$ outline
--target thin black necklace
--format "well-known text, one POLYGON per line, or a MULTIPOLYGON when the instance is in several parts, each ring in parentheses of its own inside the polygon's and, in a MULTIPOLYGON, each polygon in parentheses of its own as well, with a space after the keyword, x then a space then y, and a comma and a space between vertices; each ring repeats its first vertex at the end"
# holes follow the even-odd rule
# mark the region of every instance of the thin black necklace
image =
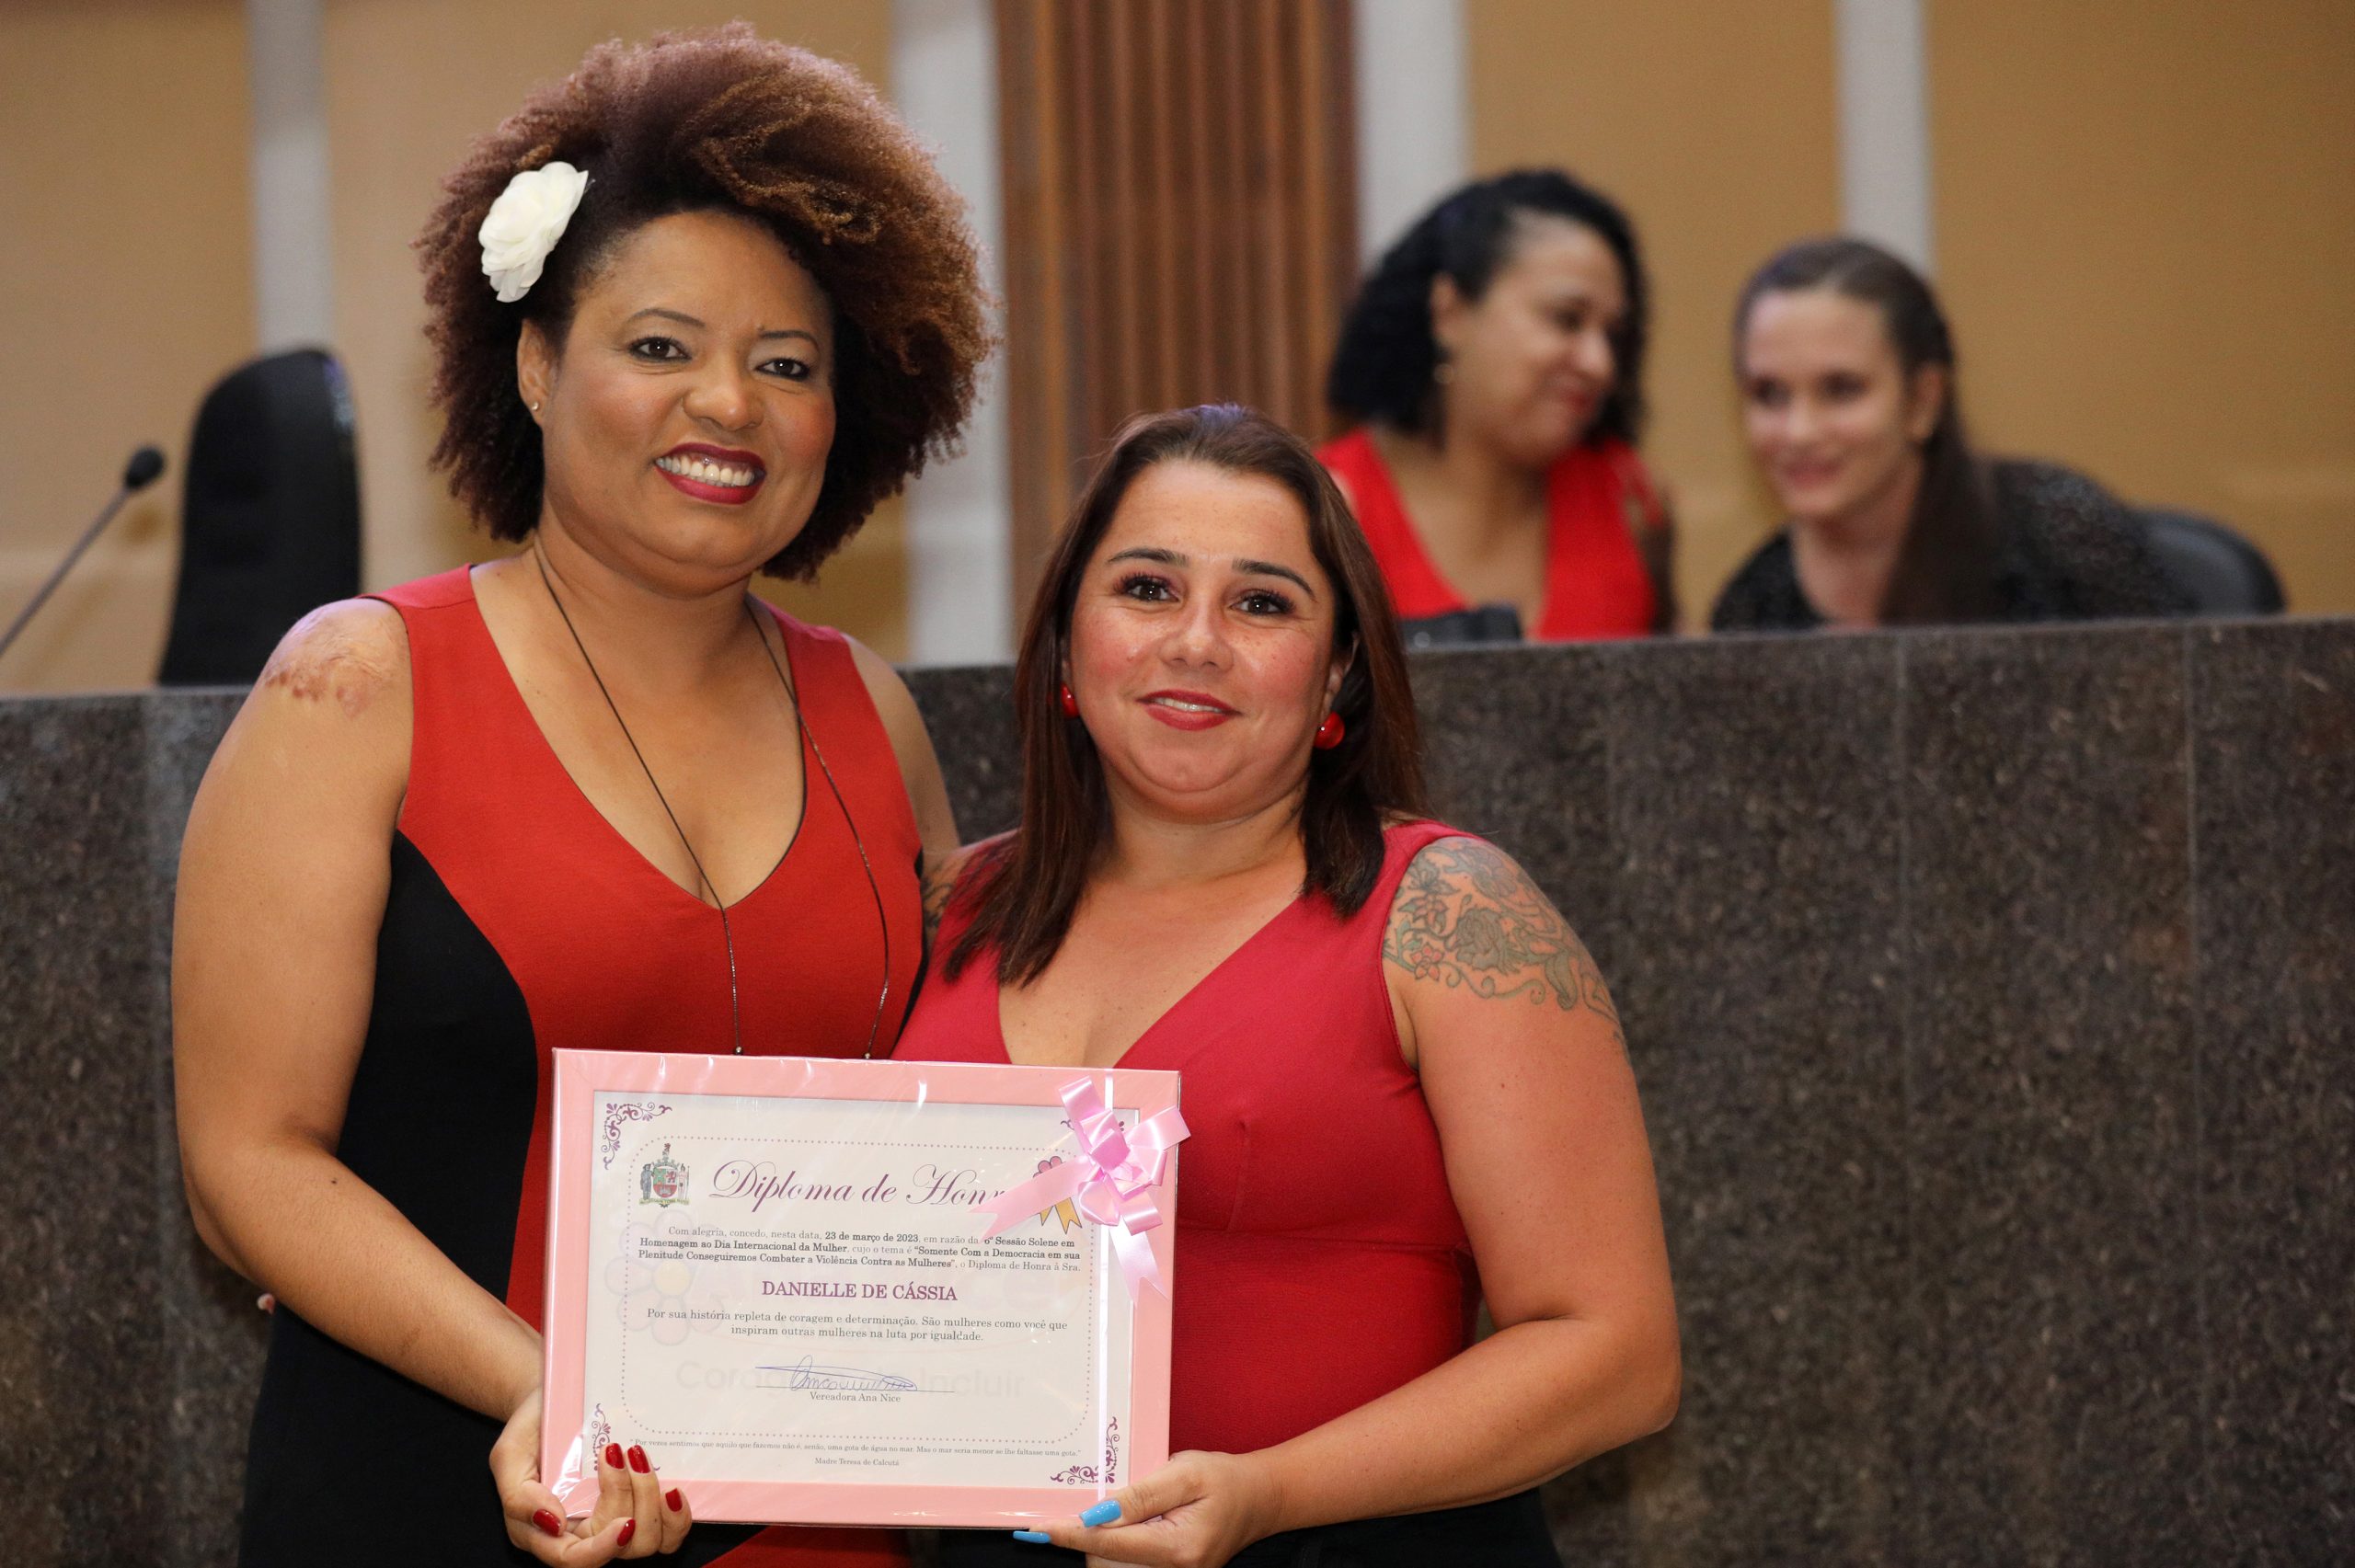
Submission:
MULTIPOLYGON (((534 542, 532 553, 546 589, 648 782, 657 798, 719 916, 728 964, 733 1055, 742 1055, 739 971, 729 907, 712 882, 643 755, 554 587, 543 549, 534 542)), ((795 718, 798 737, 816 761, 856 847, 878 918, 882 944, 882 985, 862 1058, 871 1059, 891 987, 890 929, 868 853, 831 769, 809 727, 792 681, 763 632, 748 595, 744 609, 760 646, 776 673, 795 718)), ((786 855, 789 856, 799 838, 798 827, 786 855)), ((808 789, 805 771, 803 791, 806 803, 808 789)))

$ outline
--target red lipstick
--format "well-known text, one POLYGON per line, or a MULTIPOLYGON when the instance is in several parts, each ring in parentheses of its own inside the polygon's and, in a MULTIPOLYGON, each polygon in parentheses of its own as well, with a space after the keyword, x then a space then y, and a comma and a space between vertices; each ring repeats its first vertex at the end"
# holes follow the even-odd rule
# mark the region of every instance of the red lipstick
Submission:
POLYGON ((1139 700, 1151 715, 1172 727, 1188 731, 1198 731, 1211 728, 1238 715, 1238 711, 1204 693, 1179 690, 1163 690, 1150 693, 1139 700), (1181 707, 1172 704, 1187 704, 1181 707))
POLYGON ((673 447, 666 455, 699 455, 733 465, 761 469, 762 465, 757 454, 739 449, 729 449, 701 442, 684 442, 673 447))
POLYGON ((765 478, 765 470, 754 453, 697 442, 685 442, 673 447, 655 463, 657 472, 675 488, 693 498, 722 505, 740 505, 755 496, 765 478), (691 459, 751 473, 750 483, 737 485, 722 483, 707 473, 676 472, 663 464, 691 459))

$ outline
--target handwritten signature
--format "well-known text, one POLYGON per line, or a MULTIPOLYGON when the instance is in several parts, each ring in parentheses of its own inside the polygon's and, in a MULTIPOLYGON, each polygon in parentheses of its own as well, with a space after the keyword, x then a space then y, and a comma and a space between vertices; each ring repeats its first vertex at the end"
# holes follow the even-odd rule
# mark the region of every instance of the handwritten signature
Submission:
POLYGON ((791 1366, 762 1366, 755 1369, 762 1372, 787 1374, 787 1388, 791 1391, 833 1390, 848 1391, 913 1391, 917 1386, 913 1379, 897 1375, 814 1365, 812 1356, 806 1356, 791 1366))

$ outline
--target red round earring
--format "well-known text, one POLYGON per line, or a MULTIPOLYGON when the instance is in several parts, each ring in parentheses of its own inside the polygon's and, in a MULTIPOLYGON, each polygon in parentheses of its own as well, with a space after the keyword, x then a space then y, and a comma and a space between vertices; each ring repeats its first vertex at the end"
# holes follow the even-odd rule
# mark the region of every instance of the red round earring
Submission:
POLYGON ((1070 686, 1066 682, 1060 687, 1059 702, 1062 713, 1067 717, 1077 717, 1080 710, 1075 697, 1070 686))
POLYGON ((1346 735, 1346 725, 1338 713, 1328 713, 1316 730, 1313 743, 1319 750, 1330 750, 1338 746, 1346 735))

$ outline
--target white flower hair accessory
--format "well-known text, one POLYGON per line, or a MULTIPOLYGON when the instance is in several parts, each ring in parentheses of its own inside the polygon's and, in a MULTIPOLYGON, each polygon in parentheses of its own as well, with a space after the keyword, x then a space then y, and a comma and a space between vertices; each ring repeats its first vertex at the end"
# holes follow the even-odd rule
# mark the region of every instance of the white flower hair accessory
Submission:
POLYGON ((483 251, 481 267, 502 303, 520 301, 540 279, 546 258, 565 232, 585 192, 587 172, 557 160, 535 169, 518 172, 493 202, 477 234, 483 251))

